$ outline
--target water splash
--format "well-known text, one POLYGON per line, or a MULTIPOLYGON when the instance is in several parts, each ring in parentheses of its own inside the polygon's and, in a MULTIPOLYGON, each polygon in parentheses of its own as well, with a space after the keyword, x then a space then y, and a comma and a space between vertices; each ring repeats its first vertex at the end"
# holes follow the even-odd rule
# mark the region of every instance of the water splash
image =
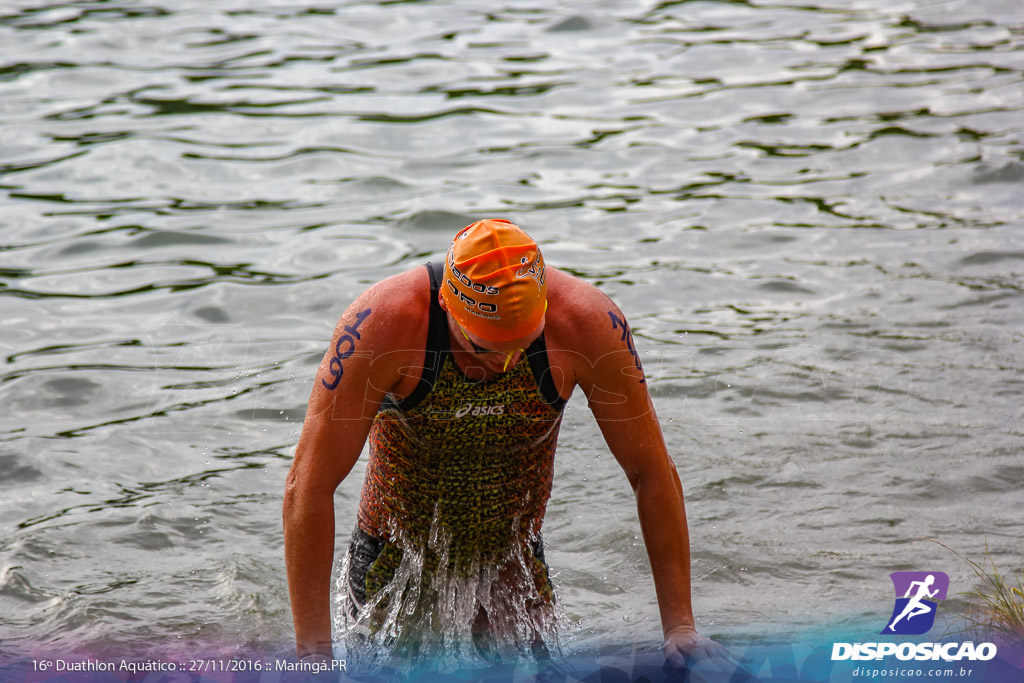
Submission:
POLYGON ((452 535, 435 514, 426 542, 415 542, 395 526, 386 552, 399 557, 392 578, 361 605, 350 588, 351 551, 342 560, 335 590, 334 629, 347 661, 358 670, 392 668, 407 671, 419 670, 450 671, 461 668, 520 662, 544 662, 564 656, 561 633, 568 621, 548 588, 547 568, 532 550, 540 547, 540 538, 522 538, 500 555, 452 553, 452 535), (538 570, 544 573, 541 590, 536 575, 538 570))

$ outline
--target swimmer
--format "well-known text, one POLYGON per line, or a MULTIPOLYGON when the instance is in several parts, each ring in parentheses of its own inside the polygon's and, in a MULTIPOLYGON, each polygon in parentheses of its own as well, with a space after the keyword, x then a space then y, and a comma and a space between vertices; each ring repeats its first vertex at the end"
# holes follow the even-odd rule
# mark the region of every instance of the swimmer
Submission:
POLYGON ((286 566, 298 655, 332 656, 331 586, 335 533, 334 494, 369 442, 369 458, 343 580, 353 616, 382 608, 381 595, 397 582, 404 557, 423 557, 438 581, 470 576, 487 577, 495 586, 477 586, 466 627, 474 634, 496 631, 502 609, 544 616, 555 601, 544 557, 541 527, 551 491, 554 455, 564 406, 576 387, 582 390, 606 442, 632 487, 651 567, 665 640, 663 648, 668 660, 681 666, 688 658, 729 658, 728 651, 696 631, 691 599, 690 551, 682 487, 665 443, 626 318, 616 305, 594 286, 546 264, 537 243, 511 221, 488 218, 458 231, 443 259, 384 279, 364 292, 343 313, 316 376, 300 440, 286 481, 283 510, 286 566))

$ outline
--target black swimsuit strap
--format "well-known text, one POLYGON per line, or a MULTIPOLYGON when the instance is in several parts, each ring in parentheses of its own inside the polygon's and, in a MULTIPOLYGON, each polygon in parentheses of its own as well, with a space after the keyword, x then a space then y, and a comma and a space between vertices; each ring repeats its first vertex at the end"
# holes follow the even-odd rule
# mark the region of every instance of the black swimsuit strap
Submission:
POLYGON ((445 355, 449 350, 449 345, 446 314, 438 302, 438 293, 441 287, 443 263, 428 263, 426 265, 430 279, 430 290, 429 319, 423 370, 419 381, 413 392, 400 402, 390 402, 400 410, 407 411, 419 404, 429 393, 436 381, 444 362, 445 355))
POLYGON ((544 332, 526 349, 525 354, 544 401, 546 403, 560 412, 568 401, 561 397, 552 377, 544 332))
MULTIPOLYGON (((405 411, 411 410, 427 396, 434 385, 443 365, 445 356, 450 351, 446 313, 441 307, 438 301, 438 294, 443 281, 443 262, 427 262, 426 267, 430 277, 430 300, 429 319, 423 370, 420 380, 412 393, 400 402, 387 401, 400 410, 405 411)), ((560 411, 567 401, 561 397, 552 377, 544 334, 542 333, 524 352, 544 402, 560 411)))

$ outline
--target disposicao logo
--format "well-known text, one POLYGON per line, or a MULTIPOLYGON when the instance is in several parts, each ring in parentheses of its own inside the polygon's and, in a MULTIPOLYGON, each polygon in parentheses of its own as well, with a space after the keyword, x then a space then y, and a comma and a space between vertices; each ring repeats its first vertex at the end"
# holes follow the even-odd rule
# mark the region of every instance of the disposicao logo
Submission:
MULTIPOLYGON (((946 599, 949 586, 949 578, 945 573, 936 571, 920 572, 894 572, 890 575, 895 591, 895 606, 882 635, 920 635, 929 631, 934 625, 938 603, 946 599)), ((931 642, 911 643, 907 642, 833 643, 832 661, 843 660, 881 660, 889 656, 895 656, 898 660, 988 661, 997 655, 997 646, 992 643, 981 643, 976 645, 971 641, 961 643, 953 642, 931 642)))
POLYGON ((883 634, 918 635, 928 632, 934 624, 938 603, 946 599, 949 586, 949 578, 945 573, 936 571, 924 572, 913 572, 903 571, 890 573, 890 577, 894 585, 896 597, 894 609, 887 626, 879 633, 883 634))

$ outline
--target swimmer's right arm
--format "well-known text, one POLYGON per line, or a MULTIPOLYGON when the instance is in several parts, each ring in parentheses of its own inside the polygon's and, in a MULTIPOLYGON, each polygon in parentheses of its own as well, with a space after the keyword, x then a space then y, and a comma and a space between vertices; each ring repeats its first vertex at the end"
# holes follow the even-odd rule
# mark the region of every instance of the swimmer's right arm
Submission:
POLYGON ((341 317, 329 348, 317 372, 295 457, 286 479, 283 507, 285 561, 298 655, 321 654, 332 656, 330 580, 333 563, 335 530, 334 493, 359 458, 377 410, 385 395, 397 384, 404 354, 391 348, 400 340, 406 343, 409 337, 408 316, 401 310, 405 303, 400 295, 388 297, 395 277, 372 288, 353 303, 341 317))

